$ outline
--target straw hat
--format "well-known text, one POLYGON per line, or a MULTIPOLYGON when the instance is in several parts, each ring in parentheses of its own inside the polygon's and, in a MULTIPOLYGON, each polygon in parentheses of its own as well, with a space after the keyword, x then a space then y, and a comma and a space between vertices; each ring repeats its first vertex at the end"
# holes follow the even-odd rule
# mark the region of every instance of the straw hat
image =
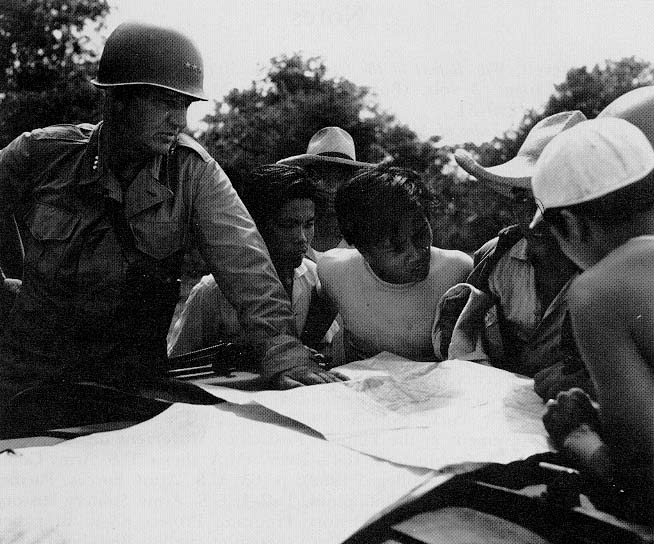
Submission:
POLYGON ((314 134, 309 142, 306 153, 282 159, 277 163, 290 165, 303 166, 321 164, 335 164, 359 168, 363 167, 368 168, 376 166, 372 163, 357 161, 354 142, 350 134, 344 130, 338 127, 324 127, 314 134))
POLYGON ((483 167, 467 151, 456 149, 455 158, 458 164, 467 172, 497 192, 506 196, 511 196, 511 188, 518 188, 532 190, 530 182, 536 163, 544 148, 555 136, 586 119, 585 115, 581 111, 559 112, 538 122, 530 131, 515 157, 507 162, 496 166, 488 167, 483 167))

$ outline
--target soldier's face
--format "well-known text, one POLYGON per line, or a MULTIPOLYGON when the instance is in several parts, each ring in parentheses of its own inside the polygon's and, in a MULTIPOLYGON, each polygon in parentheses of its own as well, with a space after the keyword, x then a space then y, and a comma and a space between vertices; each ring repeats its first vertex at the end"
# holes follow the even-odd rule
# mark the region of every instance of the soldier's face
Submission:
POLYGON ((136 91, 125 104, 123 122, 126 134, 134 151, 147 155, 167 154, 170 148, 175 142, 179 133, 186 125, 186 119, 188 107, 192 101, 190 98, 175 92, 151 86, 143 86, 136 91))

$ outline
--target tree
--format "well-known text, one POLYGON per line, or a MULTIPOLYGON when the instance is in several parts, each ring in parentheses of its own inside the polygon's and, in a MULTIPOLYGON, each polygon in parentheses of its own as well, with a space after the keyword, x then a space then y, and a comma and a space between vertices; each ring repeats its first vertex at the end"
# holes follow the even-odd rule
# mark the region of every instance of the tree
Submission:
POLYGON ((208 129, 199 137, 211 154, 216 157, 235 183, 255 166, 276 161, 285 157, 304 153, 312 135, 324 126, 339 126, 351 134, 356 144, 357 160, 373 162, 391 159, 402 165, 423 171, 437 153, 432 144, 419 141, 415 133, 407 127, 396 122, 393 116, 381 111, 373 99, 368 88, 359 86, 343 78, 326 78, 326 66, 320 58, 303 58, 299 53, 291 56, 274 57, 264 77, 244 90, 233 89, 221 103, 216 104, 216 113, 205 118, 208 129))
MULTIPOLYGON (((467 143, 457 146, 471 152, 483 166, 491 166, 504 163, 515 156, 531 128, 543 118, 564 111, 580 110, 590 119, 594 117, 616 98, 630 90, 654 83, 654 67, 648 62, 630 57, 615 61, 608 60, 602 65, 596 65, 589 71, 586 66, 570 69, 562 83, 554 86, 554 91, 543 108, 527 110, 516 128, 505 131, 502 135, 480 145, 467 143)), ((450 216, 444 224, 459 235, 460 248, 474 248, 477 241, 487 239, 495 235, 498 226, 505 226, 512 221, 508 201, 478 183, 472 182, 469 177, 462 180, 447 178, 442 183, 441 194, 452 194, 450 216)))
POLYGON ((654 80, 654 67, 648 62, 631 57, 616 61, 606 60, 603 66, 595 65, 589 72, 586 67, 574 68, 568 71, 565 82, 555 86, 555 92, 549 99, 542 116, 547 116, 563 111, 580 110, 590 119, 595 117, 610 103, 618 97, 633 89, 652 84, 654 80))
POLYGON ((490 141, 477 146, 468 143, 460 146, 477 154, 482 164, 489 166, 504 163, 515 155, 532 127, 543 118, 560 112, 578 110, 591 119, 595 117, 610 103, 622 94, 639 87, 652 84, 654 80, 654 67, 648 62, 629 57, 616 61, 606 60, 603 66, 595 65, 589 72, 587 67, 572 68, 567 73, 565 81, 554 86, 555 91, 550 97, 544 107, 539 109, 531 109, 526 112, 516 128, 507 131, 490 141))
POLYGON ((0 0, 0 66, 2 70, 0 77, 0 147, 5 145, 23 131, 55 123, 89 121, 97 120, 100 116, 102 95, 88 81, 88 76, 94 69, 97 62, 97 55, 89 35, 100 31, 104 26, 104 18, 109 12, 108 0, 0 0))

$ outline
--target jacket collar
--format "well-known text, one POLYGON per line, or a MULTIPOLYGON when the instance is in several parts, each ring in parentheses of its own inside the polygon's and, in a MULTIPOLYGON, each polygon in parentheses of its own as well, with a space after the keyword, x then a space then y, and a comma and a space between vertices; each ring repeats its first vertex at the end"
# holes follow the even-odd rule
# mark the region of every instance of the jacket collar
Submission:
POLYGON ((120 183, 108 166, 99 144, 102 124, 98 123, 93 129, 83 156, 82 173, 78 184, 91 186, 94 191, 119 202, 123 202, 123 196, 125 196, 126 217, 131 217, 146 209, 157 205, 171 197, 173 193, 167 186, 160 182, 160 176, 165 156, 158 155, 149 160, 144 167, 137 175, 123 195, 120 183))
POLYGON ((523 261, 529 261, 527 249, 527 241, 524 237, 517 242, 517 243, 512 246, 508 252, 508 255, 512 258, 523 261))
POLYGON ((127 189, 125 207, 127 217, 131 217, 149 208, 160 204, 173 196, 173 192, 166 186, 159 181, 159 175, 164 157, 162 156, 157 156, 149 163, 149 167, 143 168, 132 182, 127 189))

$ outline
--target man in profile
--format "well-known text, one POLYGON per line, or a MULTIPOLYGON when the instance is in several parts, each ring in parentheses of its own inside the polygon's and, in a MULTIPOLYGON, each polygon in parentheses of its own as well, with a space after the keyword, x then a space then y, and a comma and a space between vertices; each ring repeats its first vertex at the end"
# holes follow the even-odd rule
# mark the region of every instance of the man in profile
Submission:
POLYGON ((466 282, 472 287, 472 293, 454 329, 449 350, 449 358, 471 358, 488 361, 494 366, 535 378, 535 390, 545 399, 552 398, 559 392, 573 386, 591 387, 576 351, 567 320, 567 293, 571 282, 578 272, 577 266, 561 252, 545 223, 529 228, 537 205, 529 184, 537 159, 543 149, 556 135, 585 120, 585 116, 578 111, 555 114, 542 120, 533 127, 515 157, 506 163, 492 167, 483 167, 464 151, 458 149, 455 157, 460 166, 490 188, 509 199, 516 224, 502 230, 498 237, 488 242, 474 254, 475 268, 466 282))
POLYGON ((107 93, 101 124, 59 125, 24 133, 0 151, 0 214, 19 219, 25 247, 24 271, 20 291, 0 337, 0 418, 6 425, 14 397, 27 389, 42 387, 63 391, 61 401, 68 397, 71 384, 91 382, 122 389, 139 390, 161 378, 166 369, 166 336, 178 296, 182 258, 192 238, 229 301, 238 309, 239 318, 261 362, 261 372, 279 386, 287 376, 294 384, 326 383, 339 379, 316 365, 311 353, 294 335, 290 301, 275 272, 264 243, 251 218, 219 164, 196 142, 183 132, 188 106, 195 100, 207 100, 203 90, 203 65, 199 50, 188 37, 172 29, 136 22, 120 24, 107 40, 94 84, 107 93))
POLYGON ((564 251, 583 271, 573 282, 568 299, 574 334, 582 357, 596 387, 599 410, 581 390, 577 389, 562 393, 549 403, 544 423, 558 449, 569 461, 617 493, 624 510, 651 523, 654 519, 654 295, 652 280, 654 265, 654 150, 645 135, 633 124, 622 119, 605 116, 583 123, 554 139, 540 157, 532 182, 534 193, 542 207, 540 211, 564 251))

